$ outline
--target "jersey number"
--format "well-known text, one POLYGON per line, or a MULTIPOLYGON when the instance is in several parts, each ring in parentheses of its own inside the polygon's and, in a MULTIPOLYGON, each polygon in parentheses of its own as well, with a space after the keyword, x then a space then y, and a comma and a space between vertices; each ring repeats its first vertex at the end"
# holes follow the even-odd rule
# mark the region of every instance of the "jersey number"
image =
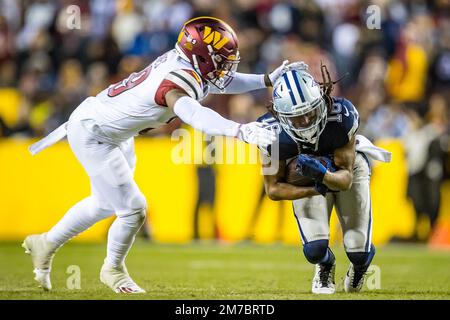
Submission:
POLYGON ((340 103, 334 103, 331 110, 330 115, 329 113, 327 121, 331 121, 342 122, 342 108, 344 107, 345 111, 345 116, 348 116, 349 114, 348 109, 344 106, 340 103))
POLYGON ((127 78, 115 84, 111 85, 108 91, 108 96, 111 97, 115 97, 124 92, 135 87, 144 81, 149 75, 151 71, 151 65, 143 70, 137 73, 133 73, 127 78))

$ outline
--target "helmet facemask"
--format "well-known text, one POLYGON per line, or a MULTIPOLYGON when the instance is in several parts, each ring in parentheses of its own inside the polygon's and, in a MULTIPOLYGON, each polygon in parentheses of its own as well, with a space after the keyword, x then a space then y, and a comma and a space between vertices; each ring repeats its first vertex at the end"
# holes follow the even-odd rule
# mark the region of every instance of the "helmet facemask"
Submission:
MULTIPOLYGON (((240 61, 239 51, 237 51, 236 55, 229 55, 228 57, 222 54, 216 53, 210 45, 208 45, 208 49, 210 53, 211 59, 214 65, 214 70, 210 72, 206 75, 207 81, 218 88, 220 91, 224 91, 227 86, 231 83, 237 70, 238 65, 240 61)), ((194 66, 197 70, 198 66, 197 59, 202 59, 202 57, 198 57, 194 56, 194 66)))
POLYGON ((323 98, 319 98, 310 105, 298 106, 294 106, 291 112, 281 112, 276 110, 276 105, 274 109, 277 113, 278 118, 283 129, 296 141, 303 143, 316 144, 320 135, 324 129, 327 121, 327 110, 325 102, 323 98))
POLYGON ((294 69, 285 73, 275 82, 273 90, 273 110, 281 125, 285 132, 295 141, 301 143, 314 144, 318 146, 319 137, 326 125, 328 109, 326 102, 323 96, 323 92, 318 84, 311 75, 304 70, 298 70, 294 69))

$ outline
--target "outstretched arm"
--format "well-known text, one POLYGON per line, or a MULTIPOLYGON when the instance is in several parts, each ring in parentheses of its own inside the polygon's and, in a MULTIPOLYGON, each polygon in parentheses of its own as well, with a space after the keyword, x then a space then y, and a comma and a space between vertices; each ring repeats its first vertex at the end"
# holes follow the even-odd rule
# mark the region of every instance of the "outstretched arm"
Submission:
POLYGON ((210 135, 221 135, 235 137, 246 142, 263 146, 267 146, 276 140, 275 133, 270 130, 262 128, 261 124, 254 122, 246 124, 240 124, 224 118, 214 111, 201 105, 198 101, 190 97, 183 91, 179 89, 173 89, 166 93, 165 98, 166 103, 181 120, 195 128, 210 135))
POLYGON ((291 69, 298 68, 307 68, 308 66, 302 62, 296 62, 289 64, 289 60, 285 60, 281 65, 271 72, 267 74, 249 74, 236 72, 233 79, 222 93, 217 87, 211 86, 211 93, 215 94, 238 94, 260 89, 263 89, 268 87, 272 87, 275 82, 282 74, 291 69))
POLYGON ((267 86, 265 79, 266 75, 262 74, 249 74, 236 72, 231 82, 222 93, 217 87, 211 86, 211 93, 226 94, 238 94, 260 89, 266 88, 267 86))

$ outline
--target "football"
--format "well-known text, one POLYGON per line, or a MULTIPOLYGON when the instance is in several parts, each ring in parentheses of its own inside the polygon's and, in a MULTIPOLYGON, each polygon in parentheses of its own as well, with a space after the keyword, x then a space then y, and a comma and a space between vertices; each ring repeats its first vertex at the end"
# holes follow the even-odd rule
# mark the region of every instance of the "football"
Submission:
MULTIPOLYGON (((303 176, 299 174, 296 168, 297 157, 294 158, 289 160, 287 164, 285 175, 285 182, 293 185, 300 186, 314 186, 315 183, 314 180, 308 177, 303 176)), ((325 167, 327 166, 326 162, 322 159, 324 157, 312 156, 313 157, 320 161, 325 167)), ((334 171, 334 168, 331 170, 334 171)))
POLYGON ((285 178, 285 182, 296 186, 313 186, 314 184, 314 180, 308 177, 303 176, 299 174, 296 168, 297 157, 295 157, 288 162, 286 167, 285 178))

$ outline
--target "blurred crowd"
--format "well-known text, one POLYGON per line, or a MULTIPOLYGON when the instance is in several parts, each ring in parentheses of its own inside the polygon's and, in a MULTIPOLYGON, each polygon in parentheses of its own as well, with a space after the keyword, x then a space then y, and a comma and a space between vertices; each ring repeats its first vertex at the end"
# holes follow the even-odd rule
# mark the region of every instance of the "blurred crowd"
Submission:
MULTIPOLYGON (((361 118, 361 132, 371 139, 398 138, 404 141, 410 179, 408 191, 418 211, 435 211, 439 199, 431 200, 426 191, 439 185, 449 172, 448 149, 450 93, 450 0, 232 0, 228 1, 192 0, 0 0, 0 136, 40 136, 49 132, 68 119, 70 114, 86 96, 95 95, 110 84, 127 77, 130 73, 141 69, 159 55, 173 47, 182 24, 193 16, 209 15, 224 19, 237 31, 242 59, 239 68, 241 72, 264 73, 278 66, 284 59, 305 61, 316 78, 321 81, 320 61, 327 65, 334 80, 348 74, 338 83, 334 93, 351 99, 359 111, 361 118)), ((237 96, 211 96, 204 103, 226 116, 240 122, 251 121, 264 112, 270 97, 269 93, 262 90, 256 93, 237 96)), ((175 121, 166 127, 152 132, 153 135, 169 133, 180 124, 175 121)))

